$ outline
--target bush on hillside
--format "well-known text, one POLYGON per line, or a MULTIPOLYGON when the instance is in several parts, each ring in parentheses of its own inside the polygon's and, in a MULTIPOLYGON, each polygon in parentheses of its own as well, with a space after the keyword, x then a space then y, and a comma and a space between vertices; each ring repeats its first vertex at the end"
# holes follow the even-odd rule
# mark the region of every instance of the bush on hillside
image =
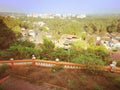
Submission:
POLYGON ((120 61, 117 61, 117 66, 120 67, 120 61))
POLYGON ((58 59, 59 57, 60 61, 67 61, 69 57, 69 53, 68 55, 69 51, 65 50, 62 48, 56 48, 54 52, 52 54, 54 61, 57 57, 58 59))
POLYGON ((52 59, 52 55, 51 55, 54 51, 55 46, 53 42, 45 37, 43 39, 43 44, 41 46, 41 50, 42 50, 40 54, 41 59, 48 59, 48 60, 52 59))
POLYGON ((77 57, 72 60, 72 62, 83 64, 88 65, 104 65, 104 61, 103 61, 94 54, 92 53, 90 53, 86 51, 83 52, 85 53, 80 53, 77 57))
POLYGON ((120 77, 116 78, 115 77, 114 83, 116 87, 120 88, 120 84, 119 86, 120 82, 120 77))
POLYGON ((19 45, 15 46, 11 46, 9 49, 10 54, 11 52, 11 58, 18 59, 31 59, 31 58, 33 54, 38 58, 40 57, 41 50, 33 48, 23 46, 19 45))
POLYGON ((1 50, 0 53, 0 60, 9 60, 11 57, 10 52, 7 50, 1 50))
POLYGON ((1 66, 0 67, 0 74, 1 74, 6 70, 7 66, 8 65, 3 65, 1 66))
POLYGON ((88 49, 92 54, 93 52, 96 56, 97 57, 102 60, 103 60, 106 64, 109 59, 109 57, 108 50, 103 46, 93 46, 93 45, 88 49))
POLYGON ((28 47, 34 48, 35 47, 35 43, 33 43, 27 40, 23 41, 24 40, 18 40, 14 41, 14 43, 12 45, 12 46, 19 45, 23 46, 28 47))

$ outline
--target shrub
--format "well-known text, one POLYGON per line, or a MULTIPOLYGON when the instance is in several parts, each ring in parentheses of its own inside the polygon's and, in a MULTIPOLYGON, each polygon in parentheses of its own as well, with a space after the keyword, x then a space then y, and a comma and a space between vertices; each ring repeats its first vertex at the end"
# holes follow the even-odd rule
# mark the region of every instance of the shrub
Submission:
POLYGON ((86 33, 80 33, 81 38, 84 40, 86 39, 87 35, 86 33))
POLYGON ((53 42, 50 40, 46 38, 43 38, 43 44, 41 46, 42 51, 40 55, 41 59, 45 59, 44 58, 51 60, 49 59, 52 59, 52 56, 51 55, 54 50, 55 46, 53 42))
POLYGON ((120 67, 120 61, 117 61, 117 66, 120 67))
POLYGON ((104 65, 104 62, 100 59, 94 54, 86 51, 83 52, 85 53, 79 53, 81 54, 74 59, 73 58, 73 62, 78 63, 84 64, 87 65, 104 65))
POLYGON ((115 77, 114 83, 117 88, 120 88, 120 77, 116 78, 115 77))
POLYGON ((61 62, 62 61, 67 61, 68 60, 70 55, 69 55, 67 50, 65 50, 62 48, 56 48, 52 54, 53 58, 54 59, 59 58, 61 62))
POLYGON ((67 86, 70 90, 74 90, 75 86, 74 85, 74 80, 70 79, 68 79, 68 86, 67 86))
POLYGON ((35 46, 35 44, 29 41, 25 40, 26 41, 21 40, 18 40, 14 41, 14 42, 12 46, 21 45, 22 46, 34 48, 35 46))
POLYGON ((52 72, 57 72, 63 69, 63 65, 59 65, 57 66, 53 66, 51 69, 52 72))
POLYGON ((46 27, 43 26, 38 28, 42 31, 47 31, 46 27))
POLYGON ((15 20, 9 17, 4 17, 0 16, 0 33, 1 31, 0 36, 0 50, 6 49, 10 47, 9 46, 13 43, 13 41, 17 39, 17 38, 13 30, 11 30, 11 28, 16 26, 15 20))
POLYGON ((81 83, 84 85, 85 83, 86 85, 86 80, 84 80, 88 77, 84 75, 81 76, 79 76, 78 79, 80 82, 81 83))
POLYGON ((0 66, 0 74, 4 73, 8 67, 5 63, 4 65, 0 66))
POLYGON ((109 57, 107 49, 103 46, 96 46, 92 45, 89 49, 90 52, 95 54, 97 57, 106 62, 107 62, 107 61, 109 57))
POLYGON ((98 57, 93 53, 89 51, 86 51, 86 50, 82 52, 77 56, 75 56, 77 57, 73 59, 72 62, 78 63, 86 65, 86 70, 93 74, 97 74, 99 70, 100 71, 103 69, 99 68, 96 68, 96 66, 103 65, 106 63, 101 59, 98 57))
POLYGON ((12 58, 10 56, 10 52, 7 50, 1 50, 0 53, 0 60, 6 60, 12 58))
POLYGON ((37 57, 41 56, 40 55, 41 50, 33 48, 23 46, 19 45, 15 45, 17 46, 11 46, 9 50, 10 53, 11 51, 11 57, 17 59, 27 59, 31 58, 31 57, 33 54, 37 57))
POLYGON ((95 38, 93 37, 89 37, 88 39, 88 43, 92 46, 93 45, 95 45, 95 38))
POLYGON ((82 40, 80 40, 76 42, 72 45, 72 49, 73 47, 76 51, 87 50, 87 49, 89 46, 89 45, 86 41, 82 40))
POLYGON ((92 90, 103 90, 103 89, 100 85, 96 84, 92 87, 92 90))

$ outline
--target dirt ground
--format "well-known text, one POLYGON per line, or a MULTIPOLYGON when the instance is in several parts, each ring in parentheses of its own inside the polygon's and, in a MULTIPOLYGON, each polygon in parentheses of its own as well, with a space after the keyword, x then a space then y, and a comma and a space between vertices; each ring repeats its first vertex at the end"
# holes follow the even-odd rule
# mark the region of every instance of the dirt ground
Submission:
POLYGON ((0 90, 59 90, 55 87, 54 87, 44 84, 40 85, 40 86, 30 83, 27 81, 16 78, 11 77, 7 80, 2 84, 1 83, 0 90))
POLYGON ((109 72, 100 72, 94 71, 76 70, 70 70, 58 68, 51 68, 51 69, 39 67, 31 67, 33 66, 27 67, 27 66, 25 67, 19 67, 13 68, 9 71, 10 77, 10 78, 5 81, 1 86, 0 84, 0 90, 120 90, 120 74, 113 73, 109 72))

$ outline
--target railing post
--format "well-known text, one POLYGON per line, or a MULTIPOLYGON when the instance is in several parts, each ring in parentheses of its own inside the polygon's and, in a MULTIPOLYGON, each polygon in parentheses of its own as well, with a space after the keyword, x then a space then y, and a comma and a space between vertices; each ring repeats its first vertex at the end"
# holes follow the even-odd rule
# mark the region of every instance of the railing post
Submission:
POLYGON ((56 65, 57 68, 59 65, 59 63, 58 62, 55 63, 56 65))
POLYGON ((11 59, 11 66, 14 66, 14 61, 11 57, 10 61, 11 59))
POLYGON ((35 55, 32 55, 32 65, 35 66, 35 59, 36 59, 35 55))
POLYGON ((56 66, 60 66, 59 65, 58 61, 59 63, 59 58, 57 58, 55 59, 56 63, 55 62, 56 66))
POLYGON ((32 61, 32 65, 35 66, 35 62, 37 61, 33 60, 32 61))

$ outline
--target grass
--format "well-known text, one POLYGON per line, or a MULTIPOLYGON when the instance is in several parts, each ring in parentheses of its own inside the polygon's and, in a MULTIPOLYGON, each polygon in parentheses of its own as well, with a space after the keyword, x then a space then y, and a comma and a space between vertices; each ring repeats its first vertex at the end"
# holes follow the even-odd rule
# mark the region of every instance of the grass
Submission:
POLYGON ((94 84, 92 88, 92 90, 103 90, 103 87, 97 84, 94 84))

